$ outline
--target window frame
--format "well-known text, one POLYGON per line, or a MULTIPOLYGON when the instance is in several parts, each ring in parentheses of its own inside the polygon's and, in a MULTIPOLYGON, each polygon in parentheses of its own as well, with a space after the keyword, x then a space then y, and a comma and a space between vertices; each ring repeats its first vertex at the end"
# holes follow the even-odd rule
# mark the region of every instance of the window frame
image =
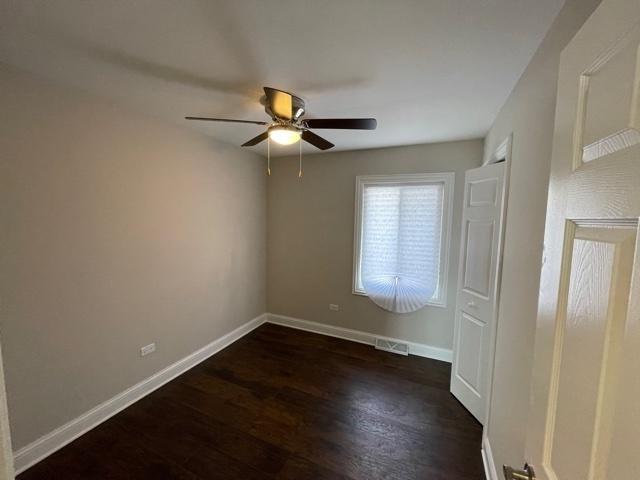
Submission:
POLYGON ((440 172, 436 173, 403 174, 383 175, 364 175, 356 176, 355 192, 354 239, 352 285, 352 295, 368 296, 365 291, 359 288, 362 239, 362 215, 364 187, 371 185, 400 185, 423 184, 442 184, 444 189, 443 194, 442 229, 440 255, 440 272, 438 288, 438 297, 429 301, 426 306, 447 308, 447 291, 448 287, 450 246, 454 196, 455 172, 440 172))

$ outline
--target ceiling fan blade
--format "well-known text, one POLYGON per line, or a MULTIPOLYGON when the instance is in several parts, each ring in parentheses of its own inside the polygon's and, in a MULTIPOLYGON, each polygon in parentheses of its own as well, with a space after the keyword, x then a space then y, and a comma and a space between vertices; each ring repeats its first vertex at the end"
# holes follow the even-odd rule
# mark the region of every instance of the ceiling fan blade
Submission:
POLYGON ((331 148, 335 146, 334 144, 310 131, 306 130, 301 134, 302 139, 322 150, 326 150, 331 148))
POLYGON ((242 147, 254 146, 255 145, 267 139, 268 137, 268 132, 263 132, 263 133, 251 139, 243 144, 242 143, 242 147))
POLYGON ((274 115, 282 119, 291 120, 293 116, 293 97, 290 93, 268 87, 264 87, 264 90, 267 101, 271 111, 274 115))
POLYGON ((377 126, 377 121, 373 118, 339 118, 337 119, 308 119, 303 122, 306 127, 317 129, 347 129, 370 130, 375 130, 377 126))
POLYGON ((218 118, 202 117, 188 116, 184 119, 191 120, 207 121, 220 122, 243 123, 248 124, 265 125, 269 124, 267 122, 259 121, 250 121, 246 120, 226 119, 218 118))

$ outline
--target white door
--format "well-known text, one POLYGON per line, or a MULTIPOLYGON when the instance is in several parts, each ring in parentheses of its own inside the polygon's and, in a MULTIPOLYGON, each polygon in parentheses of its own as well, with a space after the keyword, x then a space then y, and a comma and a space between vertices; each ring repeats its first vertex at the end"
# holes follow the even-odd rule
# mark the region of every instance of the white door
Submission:
POLYGON ((14 476, 13 455, 11 441, 6 399, 6 393, 4 379, 4 375, 1 350, 0 353, 0 480, 12 480, 14 476))
POLYGON ((505 177, 505 162, 501 162, 466 171, 462 226, 461 247, 454 334, 454 356, 452 368, 451 391, 460 401, 480 422, 484 424, 488 387, 488 378, 492 361, 497 302, 496 298, 499 268, 505 177))
POLYGON ((545 237, 546 261, 542 271, 532 394, 532 408, 527 436, 527 457, 541 480, 595 480, 640 479, 640 280, 640 262, 637 252, 638 219, 640 215, 640 0, 604 0, 561 55, 549 203, 545 237))

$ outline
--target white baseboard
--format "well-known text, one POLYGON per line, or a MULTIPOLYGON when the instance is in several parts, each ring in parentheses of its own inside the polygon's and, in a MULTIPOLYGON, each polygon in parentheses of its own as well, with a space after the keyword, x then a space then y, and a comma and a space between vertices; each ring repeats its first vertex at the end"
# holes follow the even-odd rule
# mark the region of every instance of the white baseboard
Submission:
POLYGON ((488 437, 483 436, 482 443, 482 451, 481 449, 483 463, 484 465, 485 475, 487 480, 499 480, 491 448, 488 437))
POLYGON ((453 356, 452 350, 445 349, 441 348, 378 335, 371 333, 329 325, 282 315, 268 313, 267 316, 267 322, 306 331, 335 337, 360 343, 371 345, 375 345, 375 338, 380 338, 388 340, 406 343, 409 345, 409 353, 413 355, 434 359, 451 363, 453 356))
POLYGON ((262 314, 186 357, 169 366, 69 422, 13 453, 14 457, 16 475, 55 452, 75 439, 108 419, 127 407, 234 342, 261 325, 266 321, 268 315, 262 314))

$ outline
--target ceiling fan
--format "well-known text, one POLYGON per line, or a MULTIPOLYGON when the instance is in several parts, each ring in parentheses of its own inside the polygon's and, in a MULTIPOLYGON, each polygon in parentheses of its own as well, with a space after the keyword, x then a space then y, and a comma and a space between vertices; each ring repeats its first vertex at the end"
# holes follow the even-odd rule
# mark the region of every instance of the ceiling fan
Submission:
POLYGON ((268 126, 267 131, 251 139, 241 146, 245 147, 254 146, 268 138, 282 145, 289 145, 303 140, 322 150, 333 148, 334 144, 312 132, 310 129, 340 129, 373 130, 377 127, 376 119, 368 118, 306 119, 302 119, 305 112, 305 102, 299 97, 284 91, 268 87, 264 87, 265 96, 260 101, 264 104, 265 112, 272 118, 272 122, 240 120, 216 118, 187 116, 186 120, 194 120, 254 124, 268 126))

